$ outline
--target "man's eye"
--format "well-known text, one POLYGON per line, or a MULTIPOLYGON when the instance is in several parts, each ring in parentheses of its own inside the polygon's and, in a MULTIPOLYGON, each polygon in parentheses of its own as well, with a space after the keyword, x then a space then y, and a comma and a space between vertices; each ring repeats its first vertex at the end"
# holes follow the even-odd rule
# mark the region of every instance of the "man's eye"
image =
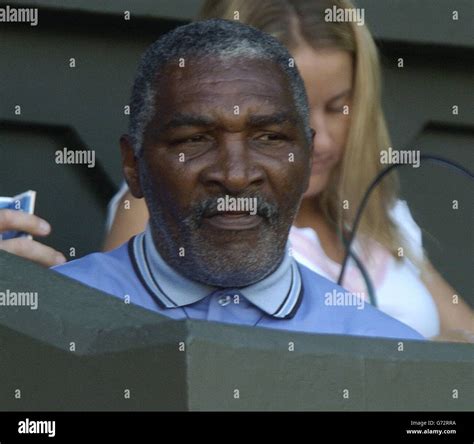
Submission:
POLYGON ((262 135, 257 138, 258 141, 266 142, 270 142, 287 140, 286 136, 285 136, 281 134, 272 133, 268 133, 262 135))
POLYGON ((185 143, 189 143, 200 142, 205 140, 205 137, 201 135, 196 135, 183 140, 185 143))
POLYGON ((207 141, 207 138, 203 135, 196 135, 189 137, 180 139, 172 142, 173 145, 186 144, 198 143, 207 141))

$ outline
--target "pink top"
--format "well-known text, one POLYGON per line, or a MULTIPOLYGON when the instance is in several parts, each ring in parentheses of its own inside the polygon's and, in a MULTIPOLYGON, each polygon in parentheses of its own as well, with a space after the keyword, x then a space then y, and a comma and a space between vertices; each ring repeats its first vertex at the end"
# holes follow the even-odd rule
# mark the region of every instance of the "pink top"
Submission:
MULTIPOLYGON (((440 331, 438 311, 432 297, 420 277, 420 269, 406 258, 398 262, 384 247, 372 240, 368 255, 364 254, 357 239, 353 244, 353 250, 361 261, 370 276, 374 288, 378 308, 391 316, 412 327, 426 337, 436 336, 440 331)), ((339 276, 341 265, 335 262, 326 255, 320 243, 317 233, 311 228, 300 228, 293 226, 290 231, 289 239, 292 246, 292 255, 296 260, 317 273, 336 283, 339 276)), ((402 230, 404 237, 414 253, 422 260, 423 255, 421 230, 413 219, 405 201, 398 201, 391 212, 392 218, 402 230)), ((369 301, 366 285, 361 273, 352 258, 348 262, 342 286, 352 293, 369 301)))
MULTIPOLYGON (((331 259, 326 255, 314 230, 310 228, 302 228, 292 227, 291 231, 290 240, 294 250, 304 257, 323 272, 326 277, 335 282, 336 282, 339 276, 341 265, 331 259)), ((368 272, 372 282, 375 287, 380 287, 384 279, 387 272, 389 263, 392 257, 388 251, 380 246, 377 242, 371 241, 370 254, 365 254, 358 247, 357 242, 352 248, 368 272)), ((363 294, 367 301, 369 296, 366 293, 366 284, 359 269, 352 259, 347 265, 342 284, 343 287, 354 293, 363 294)))

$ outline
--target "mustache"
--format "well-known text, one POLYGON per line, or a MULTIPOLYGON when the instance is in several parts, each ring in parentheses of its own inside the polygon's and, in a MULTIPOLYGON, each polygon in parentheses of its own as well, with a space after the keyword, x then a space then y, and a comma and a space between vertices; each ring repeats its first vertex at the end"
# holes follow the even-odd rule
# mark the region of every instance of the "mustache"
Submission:
MULTIPOLYGON (((256 205, 256 214, 272 223, 278 219, 280 213, 279 206, 260 195, 256 194, 249 194, 232 195, 227 195, 229 197, 237 199, 243 198, 248 199, 255 199, 256 205)), ((226 195, 221 195, 210 197, 197 203, 191 207, 191 211, 190 218, 197 222, 206 217, 211 217, 222 213, 218 209, 219 201, 225 199, 226 195)))

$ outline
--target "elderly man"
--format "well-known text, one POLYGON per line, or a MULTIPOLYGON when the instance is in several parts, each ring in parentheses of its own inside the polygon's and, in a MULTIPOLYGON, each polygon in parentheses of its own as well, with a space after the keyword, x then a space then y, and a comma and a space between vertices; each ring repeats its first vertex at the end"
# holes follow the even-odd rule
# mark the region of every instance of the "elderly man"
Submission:
POLYGON ((94 254, 55 268, 59 272, 113 295, 175 319, 189 318, 307 332, 422 339, 415 331, 355 298, 347 299, 341 304, 334 295, 348 295, 345 290, 300 265, 292 258, 288 242, 289 230, 308 182, 311 165, 313 129, 309 128, 307 100, 302 80, 287 50, 273 38, 249 26, 224 20, 207 20, 180 27, 162 37, 148 48, 142 58, 133 87, 129 134, 121 138, 124 174, 132 194, 139 198, 144 197, 150 213, 150 223, 145 231, 112 252, 94 254))

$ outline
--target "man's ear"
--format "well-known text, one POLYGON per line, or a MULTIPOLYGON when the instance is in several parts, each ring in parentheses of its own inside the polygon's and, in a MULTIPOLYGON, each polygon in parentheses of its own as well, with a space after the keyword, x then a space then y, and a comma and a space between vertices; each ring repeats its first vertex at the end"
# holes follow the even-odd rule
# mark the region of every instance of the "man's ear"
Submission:
POLYGON ((121 136, 120 141, 121 152, 122 158, 122 165, 123 173, 130 190, 131 194, 136 198, 142 198, 143 196, 140 180, 138 161, 134 151, 130 136, 125 134, 121 136))

